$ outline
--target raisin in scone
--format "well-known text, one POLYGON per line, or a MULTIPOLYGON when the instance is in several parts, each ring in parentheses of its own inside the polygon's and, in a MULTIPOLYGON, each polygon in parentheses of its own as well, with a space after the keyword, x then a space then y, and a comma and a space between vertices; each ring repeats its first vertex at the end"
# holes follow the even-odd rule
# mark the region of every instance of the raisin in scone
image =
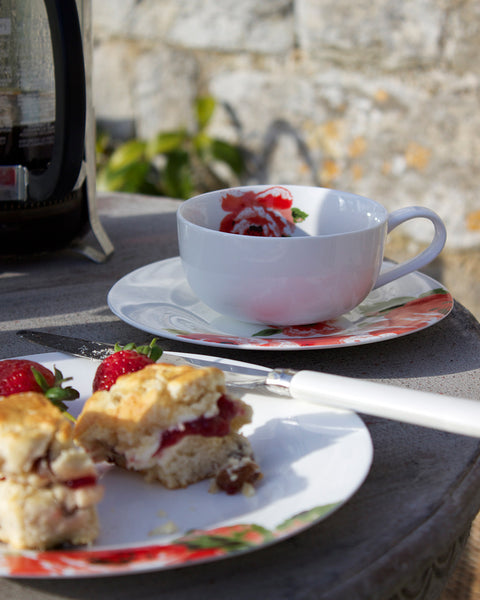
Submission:
MULTIPOLYGON (((215 367, 201 368, 155 363, 133 373, 122 375, 108 391, 97 391, 87 401, 75 427, 75 438, 90 454, 95 461, 107 460, 127 469, 140 472, 150 481, 159 480, 165 487, 173 489, 184 487, 222 472, 225 478, 225 468, 233 460, 247 462, 250 466, 247 479, 238 482, 238 472, 234 477, 239 489, 243 483, 251 484, 262 476, 254 460, 250 443, 238 430, 252 419, 252 408, 241 400, 227 396, 223 372, 215 367)), ((233 493, 233 488, 226 490, 233 493)))
POLYGON ((77 545, 92 543, 99 531, 96 506, 103 494, 103 488, 98 485, 95 465, 84 449, 73 443, 73 426, 67 419, 42 393, 26 392, 0 398, 0 540, 18 549, 46 549, 65 543, 77 545))

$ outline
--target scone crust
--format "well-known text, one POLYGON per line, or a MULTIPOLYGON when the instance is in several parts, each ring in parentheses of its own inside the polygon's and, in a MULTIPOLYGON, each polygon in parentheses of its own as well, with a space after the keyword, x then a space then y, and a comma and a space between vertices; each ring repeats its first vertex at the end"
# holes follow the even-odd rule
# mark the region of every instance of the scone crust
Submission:
POLYGON ((61 448, 72 443, 72 428, 69 422, 55 406, 41 393, 27 392, 0 398, 0 472, 4 474, 17 474, 30 472, 37 459, 45 455, 47 449, 53 445, 61 448))
POLYGON ((11 395, 7 397, 0 396, 0 432, 2 436, 9 431, 17 431, 19 436, 23 433, 26 438, 30 435, 29 431, 36 429, 50 433, 54 431, 59 439, 68 440, 70 437, 70 425, 60 412, 43 394, 35 392, 26 392, 11 395))
POLYGON ((148 435, 153 431, 164 430, 179 423, 195 419, 203 415, 213 416, 218 412, 217 401, 225 391, 223 372, 216 368, 210 367, 200 369, 188 366, 176 366, 157 362, 139 371, 121 376, 109 391, 97 391, 87 400, 75 427, 75 438, 81 442, 85 438, 94 438, 96 432, 121 429, 126 437, 134 437, 148 435))

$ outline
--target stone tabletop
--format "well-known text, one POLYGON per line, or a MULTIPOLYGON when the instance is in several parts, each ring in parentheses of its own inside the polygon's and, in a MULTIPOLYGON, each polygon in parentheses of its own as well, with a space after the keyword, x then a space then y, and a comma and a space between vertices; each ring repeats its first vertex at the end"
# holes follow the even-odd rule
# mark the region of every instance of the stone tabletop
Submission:
MULTIPOLYGON (((329 518, 290 539, 258 551, 217 562, 167 571, 108 578, 69 580, 0 579, 0 597, 16 600, 100 597, 109 600, 162 598, 180 600, 223 597, 242 600, 260 596, 267 600, 293 599, 364 600, 415 598, 437 599, 468 534, 469 527, 480 507, 480 445, 479 440, 390 421, 363 416, 374 443, 374 462, 365 483, 350 501, 329 518)), ((99 265, 72 251, 0 264, 0 358, 42 352, 41 348, 18 338, 15 332, 26 327, 110 342, 145 341, 152 337, 119 320, 109 310, 105 299, 110 288, 120 277, 143 265, 178 254, 175 220, 176 200, 139 196, 113 195, 99 198, 99 210, 102 222, 116 249, 111 259, 99 265)), ((160 342, 164 349, 222 356, 275 367, 306 368, 362 378, 380 380, 402 386, 473 398, 480 398, 480 326, 468 311, 456 303, 452 313, 437 325, 402 338, 357 347, 298 351, 256 351, 204 347, 162 338, 160 342)))

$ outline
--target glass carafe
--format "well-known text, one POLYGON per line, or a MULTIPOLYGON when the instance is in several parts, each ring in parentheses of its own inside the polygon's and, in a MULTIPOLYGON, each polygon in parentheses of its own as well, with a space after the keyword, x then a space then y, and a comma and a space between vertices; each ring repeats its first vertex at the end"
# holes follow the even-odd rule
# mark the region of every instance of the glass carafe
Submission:
MULTIPOLYGON (((76 0, 1 0, 0 5, 0 256, 21 254, 60 249, 82 237, 88 229, 92 205, 88 197, 86 158, 87 94, 82 32, 76 0)), ((77 1, 83 10, 83 2, 77 1)))

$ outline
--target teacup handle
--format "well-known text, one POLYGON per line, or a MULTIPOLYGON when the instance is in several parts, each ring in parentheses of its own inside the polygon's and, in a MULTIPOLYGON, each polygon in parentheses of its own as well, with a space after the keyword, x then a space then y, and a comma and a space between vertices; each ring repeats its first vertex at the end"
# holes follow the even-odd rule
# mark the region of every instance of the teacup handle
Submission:
POLYGON ((425 266, 434 260, 441 253, 446 241, 446 229, 444 224, 440 217, 433 211, 427 208, 413 206, 403 208, 396 210, 389 214, 388 220, 387 233, 389 233, 399 225, 409 220, 416 218, 425 218, 431 221, 435 227, 434 237, 430 245, 423 251, 412 259, 395 266, 391 269, 379 275, 373 289, 375 289, 403 276, 425 266))

